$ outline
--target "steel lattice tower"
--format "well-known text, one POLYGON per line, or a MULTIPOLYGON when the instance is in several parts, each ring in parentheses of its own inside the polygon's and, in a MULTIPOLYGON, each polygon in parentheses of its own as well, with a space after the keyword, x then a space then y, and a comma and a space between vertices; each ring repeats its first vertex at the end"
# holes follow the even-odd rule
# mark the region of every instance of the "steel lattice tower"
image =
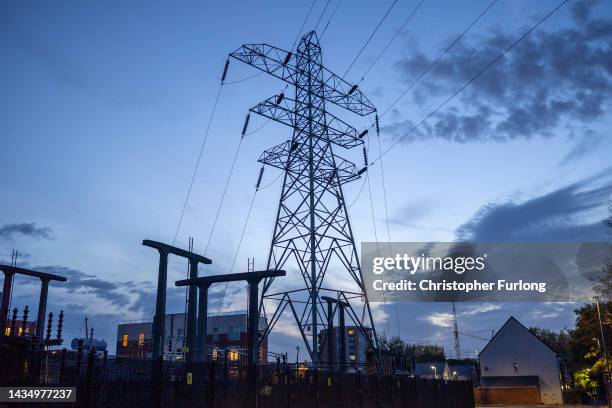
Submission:
POLYGON ((285 173, 267 265, 267 269, 286 269, 289 263, 297 265, 303 281, 303 289, 272 293, 273 278, 264 282, 260 307, 265 313, 264 300, 275 300, 276 308, 261 339, 267 336, 288 306, 296 321, 314 366, 319 364, 318 330, 327 326, 327 312, 320 297, 325 294, 348 304, 348 316, 367 338, 373 350, 377 351, 377 339, 370 308, 365 291, 353 235, 342 190, 343 184, 360 178, 367 165, 360 170, 351 162, 335 154, 333 148, 348 149, 361 146, 367 131, 360 132, 326 110, 326 104, 330 103, 361 116, 375 114, 376 109, 357 87, 348 83, 322 65, 321 48, 315 31, 303 36, 295 53, 265 44, 246 44, 229 55, 286 82, 295 88, 295 99, 285 97, 284 93, 270 97, 249 110, 294 129, 292 139, 263 152, 258 162, 280 169, 285 173), (326 274, 332 264, 345 272, 356 290, 352 291, 340 290, 324 286, 326 274))

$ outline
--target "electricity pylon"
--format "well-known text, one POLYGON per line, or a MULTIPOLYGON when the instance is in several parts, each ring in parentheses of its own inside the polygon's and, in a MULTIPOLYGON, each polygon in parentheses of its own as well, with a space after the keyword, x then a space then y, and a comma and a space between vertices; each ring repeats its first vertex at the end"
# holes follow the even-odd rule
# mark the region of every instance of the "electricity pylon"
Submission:
POLYGON ((367 163, 359 170, 355 164, 335 154, 333 148, 349 149, 363 145, 367 129, 361 132, 326 110, 326 104, 330 103, 361 116, 376 114, 376 109, 361 91, 330 71, 322 65, 320 44, 314 30, 302 38, 295 53, 265 44, 246 44, 229 55, 285 82, 295 89, 295 100, 280 93, 252 107, 250 111, 290 127, 293 131, 293 138, 263 152, 258 162, 280 169, 285 173, 266 269, 288 269, 290 263, 295 264, 303 282, 298 289, 272 293, 273 279, 266 279, 263 287, 260 308, 265 313, 265 300, 274 300, 276 308, 261 339, 268 335, 288 305, 296 322, 314 366, 319 365, 318 329, 326 327, 328 315, 320 296, 325 293, 349 304, 347 310, 349 317, 361 331, 373 351, 377 352, 378 344, 370 307, 364 287, 358 256, 341 185, 360 178, 367 168, 367 163), (351 281, 352 291, 336 289, 323 285, 330 267, 345 271, 342 279, 351 281))

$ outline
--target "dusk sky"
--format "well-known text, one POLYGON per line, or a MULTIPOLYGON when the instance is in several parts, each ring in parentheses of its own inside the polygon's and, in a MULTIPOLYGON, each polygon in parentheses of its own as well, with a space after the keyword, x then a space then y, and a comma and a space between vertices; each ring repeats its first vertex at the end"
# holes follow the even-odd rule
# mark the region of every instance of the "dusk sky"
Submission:
MULTIPOLYGON (((20 250, 19 266, 66 275, 68 282, 51 284, 48 311, 66 313, 65 339, 79 336, 85 315, 114 353, 117 322, 152 319, 158 255, 140 244, 144 238, 172 243, 228 53, 247 43, 266 43, 290 50, 313 1, 150 2, 5 1, 0 4, 0 163, 0 182, 4 196, 0 203, 0 263, 9 264, 12 249, 20 250)), ((611 238, 603 224, 612 194, 611 140, 612 60, 612 2, 570 1, 414 132, 409 130, 557 5, 560 1, 498 0, 470 30, 390 111, 386 109, 492 1, 465 2, 426 0, 358 85, 381 113, 382 151, 401 139, 383 158, 391 241, 605 241, 611 238)), ((189 236, 195 239, 195 252, 204 253, 248 108, 283 90, 284 84, 251 68, 234 60, 230 66, 175 245, 186 248, 189 236)), ((257 179, 260 153, 290 137, 289 129, 253 115, 249 130, 261 129, 245 137, 206 256, 214 261, 200 273, 229 273, 257 179)), ((324 65, 342 76, 392 2, 317 0, 301 33, 316 29, 321 41, 324 65)), ((513 303, 458 303, 459 331, 486 338, 512 315, 526 325, 557 329, 573 326, 575 304, 513 303)), ((411 340, 431 341, 452 349, 451 306, 447 303, 405 303, 397 305, 373 304, 379 333, 411 340)), ((264 269, 280 190, 279 170, 267 168, 249 221, 233 272, 246 271, 248 257, 254 257, 256 269, 264 269)), ((368 170, 376 227, 374 233, 368 188, 363 178, 344 187, 356 241, 388 241, 381 169, 378 162, 368 170)), ((344 79, 355 84, 421 1, 399 0, 344 79)), ((39 282, 18 276, 11 306, 36 308, 39 282)), ((287 321, 269 338, 272 351, 295 353, 298 333, 287 321)), ((246 298, 242 285, 229 285, 221 311, 245 310, 246 298)), ((185 289, 168 288, 168 312, 184 311, 185 289)), ((186 277, 187 264, 172 258, 168 282, 186 277)), ((461 338, 464 350, 481 349, 487 342, 468 336, 461 338)), ((343 118, 360 130, 370 124, 369 119, 347 114, 343 118)), ((224 286, 214 289, 210 310, 216 313, 224 286)), ((380 155, 373 131, 368 143, 370 159, 380 155)), ((361 165, 360 148, 341 154, 361 165)))

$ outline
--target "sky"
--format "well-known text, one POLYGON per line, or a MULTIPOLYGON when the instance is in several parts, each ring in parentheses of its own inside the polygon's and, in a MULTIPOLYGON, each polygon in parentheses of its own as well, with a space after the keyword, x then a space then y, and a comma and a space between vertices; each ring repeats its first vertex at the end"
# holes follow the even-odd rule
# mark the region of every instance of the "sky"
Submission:
MULTIPOLYGON (((414 81, 488 5, 490 1, 399 0, 360 55, 360 51, 392 2, 323 0, 313 1, 211 2, 88 2, 64 1, 7 1, 0 3, 0 135, 1 141, 0 262, 9 263, 12 249, 20 250, 19 266, 66 275, 68 283, 51 285, 48 311, 66 313, 65 338, 83 335, 82 320, 87 316, 98 338, 105 338, 113 352, 118 322, 152 319, 158 259, 155 252, 141 245, 143 239, 172 242, 212 110, 226 56, 245 43, 266 43, 291 50, 305 21, 303 33, 316 29, 321 42, 324 65, 341 76, 358 56, 345 78, 363 91, 381 113, 381 152, 392 147, 369 171, 371 192, 360 179, 344 187, 357 245, 362 241, 603 241, 611 239, 602 222, 612 195, 612 168, 609 163, 612 83, 612 5, 602 1, 570 1, 433 115, 429 114, 559 3, 555 1, 500 0, 413 86, 414 81), (416 8, 413 16, 377 61, 376 57, 416 8)), ((219 99, 175 244, 183 248, 193 236, 194 250, 214 260, 202 273, 227 273, 236 255, 235 272, 247 269, 247 258, 254 257, 256 268, 264 268, 280 190, 279 171, 266 168, 240 250, 236 252, 260 166, 257 160, 262 151, 291 137, 287 129, 254 116, 242 144, 223 204, 219 205, 248 108, 284 89, 282 82, 256 73, 253 68, 232 60, 219 99), (213 219, 220 206, 218 221, 212 234, 213 219)), ((573 326, 575 304, 513 303, 460 303, 457 308, 463 350, 476 351, 512 314, 525 325, 559 329, 573 326)), ((377 304, 373 304, 378 333, 414 341, 427 341, 452 348, 451 307, 445 303, 377 304)), ((213 290, 210 310, 244 310, 244 287, 236 284, 213 290)), ((13 307, 37 306, 38 283, 20 276, 15 283, 13 307)), ((271 350, 295 353, 296 331, 287 321, 270 337, 271 350)), ((168 287, 168 312, 184 311, 184 289, 168 287)), ((173 257, 170 263, 169 282, 185 277, 187 265, 173 257)), ((368 119, 348 114, 344 118, 359 129, 369 125, 368 119)), ((372 136, 367 143, 371 160, 380 156, 378 141, 372 136)), ((361 151, 344 151, 343 156, 361 164, 361 151)))

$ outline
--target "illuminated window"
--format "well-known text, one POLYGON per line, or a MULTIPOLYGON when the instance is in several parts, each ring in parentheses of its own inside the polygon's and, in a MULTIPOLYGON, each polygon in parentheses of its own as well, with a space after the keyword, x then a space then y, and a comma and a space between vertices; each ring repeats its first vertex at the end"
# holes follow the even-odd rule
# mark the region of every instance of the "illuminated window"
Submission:
POLYGON ((354 336, 354 329, 348 329, 348 335, 350 336, 354 336))
POLYGON ((18 334, 20 336, 22 335, 23 331, 23 327, 19 327, 18 334))
POLYGON ((144 344, 144 333, 140 333, 138 337, 138 344, 139 346, 143 346, 144 344))
POLYGON ((356 354, 352 353, 350 353, 349 356, 350 361, 356 361, 356 354))
POLYGON ((122 346, 125 347, 123 348, 128 347, 128 334, 124 334, 122 338, 122 346))
POLYGON ((212 353, 212 359, 213 361, 217 361, 218 353, 216 349, 214 349, 212 353))
POLYGON ((5 332, 6 336, 10 336, 11 331, 10 328, 11 327, 6 327, 5 332))
POLYGON ((228 357, 230 361, 238 361, 239 359, 239 353, 236 351, 232 350, 228 352, 228 357))

